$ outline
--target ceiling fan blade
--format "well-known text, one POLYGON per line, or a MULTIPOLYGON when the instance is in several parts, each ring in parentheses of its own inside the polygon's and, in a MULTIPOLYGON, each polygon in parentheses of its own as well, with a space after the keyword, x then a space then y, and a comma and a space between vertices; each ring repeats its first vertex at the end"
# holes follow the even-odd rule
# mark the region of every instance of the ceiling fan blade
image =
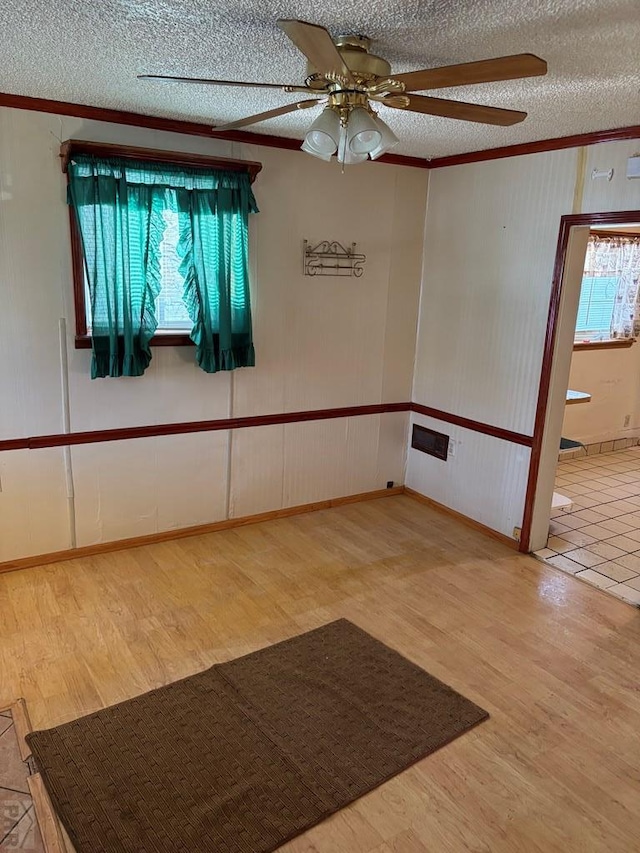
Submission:
POLYGON ((148 74, 137 75, 138 79, 170 82, 191 83, 221 86, 250 87, 276 89, 283 91, 315 91, 308 87, 295 85, 272 83, 233 81, 210 79, 148 74))
POLYGON ((305 56, 316 70, 321 73, 329 73, 344 77, 350 82, 354 82, 353 77, 327 30, 321 26, 291 19, 278 19, 277 24, 305 56))
MULTIPOLYGON (((426 96, 408 94, 404 96, 408 99, 408 106, 401 107, 391 102, 387 105, 393 108, 425 114, 487 124, 507 126, 515 124, 525 119, 528 113, 445 99, 434 98, 426 96)), ((385 104, 387 98, 379 98, 378 102, 385 104)))
POLYGON ((242 127, 260 122, 292 112, 298 109, 303 110, 318 105, 322 101, 319 99, 311 99, 287 105, 257 114, 232 122, 222 125, 215 126, 212 131, 217 132, 224 131, 242 127))
POLYGON ((406 91, 416 91, 480 83, 494 82, 543 75, 547 73, 547 62, 532 54, 525 53, 510 56, 455 65, 391 75, 393 79, 404 83, 406 91))

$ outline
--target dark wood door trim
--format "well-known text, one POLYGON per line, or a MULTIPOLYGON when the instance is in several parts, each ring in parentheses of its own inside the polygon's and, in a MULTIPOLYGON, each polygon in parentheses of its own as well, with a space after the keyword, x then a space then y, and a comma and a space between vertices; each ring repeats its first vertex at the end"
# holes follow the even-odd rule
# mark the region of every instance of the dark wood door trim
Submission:
POLYGON ((571 227, 588 225, 621 224, 640 221, 640 210, 633 210, 565 215, 561 217, 554 266, 552 284, 538 393, 532 446, 527 485, 523 518, 520 551, 529 552, 534 505, 539 475, 540 461, 544 437, 544 428, 548 406, 548 399, 553 367, 553 356, 558 327, 558 323, 566 256, 571 227))

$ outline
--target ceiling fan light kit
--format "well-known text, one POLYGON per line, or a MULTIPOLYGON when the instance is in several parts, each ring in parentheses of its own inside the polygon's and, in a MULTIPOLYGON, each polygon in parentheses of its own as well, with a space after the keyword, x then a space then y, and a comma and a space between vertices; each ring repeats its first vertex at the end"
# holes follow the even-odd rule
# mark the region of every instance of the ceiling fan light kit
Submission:
POLYGON ((396 146, 400 141, 391 128, 378 118, 376 123, 381 133, 381 143, 377 148, 368 153, 371 160, 376 160, 381 156, 396 146))
POLYGON ((339 163, 349 165, 363 161, 370 157, 376 159, 399 142, 392 130, 371 111, 362 106, 356 106, 349 110, 342 106, 327 106, 309 128, 300 149, 327 162, 336 154, 339 163))
POLYGON ((309 145, 305 139, 301 146, 301 150, 313 156, 326 162, 330 162, 333 154, 323 154, 313 148, 309 145))
POLYGON ((222 132, 284 115, 288 113, 325 104, 323 111, 311 124, 301 146, 302 151, 329 162, 334 154, 342 165, 377 159, 400 141, 371 107, 372 102, 381 104, 386 108, 494 125, 509 126, 525 119, 525 112, 418 95, 412 92, 544 75, 547 71, 546 62, 533 54, 522 54, 392 75, 390 63, 370 52, 370 39, 359 35, 338 36, 334 41, 324 27, 302 21, 282 19, 276 23, 307 58, 307 74, 304 85, 212 80, 158 75, 140 75, 141 78, 213 85, 276 88, 287 93, 305 93, 313 97, 213 128, 214 132, 222 132))
POLYGON ((339 114, 331 107, 326 107, 310 126, 303 143, 307 150, 321 157, 333 155, 337 151, 340 135, 341 124, 339 114))
POLYGON ((349 143, 349 137, 346 129, 342 128, 337 154, 337 161, 342 165, 353 165, 365 161, 369 155, 365 152, 354 152, 349 143))
POLYGON ((346 121, 346 127, 347 139, 349 148, 354 155, 363 154, 368 155, 371 151, 376 149, 380 145, 382 138, 382 133, 378 130, 374 119, 364 107, 355 107, 350 112, 346 121))

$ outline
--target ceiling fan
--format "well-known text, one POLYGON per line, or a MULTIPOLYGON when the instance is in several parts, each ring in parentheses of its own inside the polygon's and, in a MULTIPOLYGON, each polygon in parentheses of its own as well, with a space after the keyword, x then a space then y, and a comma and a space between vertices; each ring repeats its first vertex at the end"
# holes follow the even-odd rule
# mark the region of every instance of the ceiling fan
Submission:
POLYGON ((493 125, 511 126, 527 117, 524 112, 414 94, 419 91, 545 75, 547 63, 535 55, 526 53, 442 67, 395 74, 386 60, 369 52, 371 41, 363 35, 345 35, 333 39, 324 27, 298 20, 280 19, 277 24, 308 60, 307 76, 303 85, 219 80, 148 74, 138 75, 140 79, 215 85, 278 89, 287 93, 303 93, 314 96, 213 128, 217 132, 240 128, 296 111, 324 104, 325 108, 309 128, 301 147, 306 152, 327 161, 336 153, 339 162, 349 164, 377 158, 400 141, 372 108, 372 102, 394 109, 493 125))

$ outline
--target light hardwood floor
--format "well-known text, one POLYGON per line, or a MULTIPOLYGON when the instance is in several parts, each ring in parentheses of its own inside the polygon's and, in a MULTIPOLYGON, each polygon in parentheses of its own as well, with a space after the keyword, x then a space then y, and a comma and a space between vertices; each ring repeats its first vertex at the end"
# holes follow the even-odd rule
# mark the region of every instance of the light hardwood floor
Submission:
POLYGON ((283 853, 430 853, 449 851, 552 853, 634 852, 640 850, 640 611, 558 571, 513 550, 406 496, 399 496, 0 576, 1 701, 24 695, 35 727, 54 725, 340 617, 347 617, 487 709, 492 718, 284 847, 283 853))

